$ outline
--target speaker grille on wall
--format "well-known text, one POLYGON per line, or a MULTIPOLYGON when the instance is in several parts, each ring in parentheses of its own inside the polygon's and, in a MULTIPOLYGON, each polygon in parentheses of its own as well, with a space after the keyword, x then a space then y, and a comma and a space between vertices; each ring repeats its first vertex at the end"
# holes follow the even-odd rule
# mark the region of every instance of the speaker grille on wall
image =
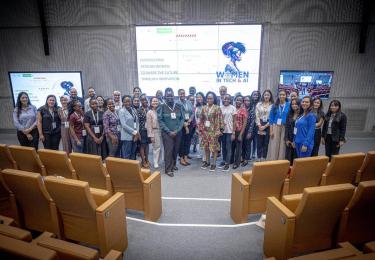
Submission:
POLYGON ((368 110, 369 109, 348 109, 344 111, 347 116, 347 131, 364 131, 368 110))

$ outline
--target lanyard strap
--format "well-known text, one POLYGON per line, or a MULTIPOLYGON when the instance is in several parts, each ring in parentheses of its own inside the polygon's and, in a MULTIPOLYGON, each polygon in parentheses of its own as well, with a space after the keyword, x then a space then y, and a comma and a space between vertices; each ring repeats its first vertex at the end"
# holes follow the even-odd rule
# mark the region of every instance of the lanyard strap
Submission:
POLYGON ((174 112, 175 107, 175 103, 173 104, 173 108, 172 108, 166 103, 165 103, 167 106, 171 111, 172 112, 174 112))
POLYGON ((83 118, 80 114, 79 116, 75 111, 74 114, 80 119, 78 120, 82 122, 80 123, 83 123, 83 118))
POLYGON ((96 112, 96 118, 93 111, 94 110, 91 110, 93 118, 94 118, 95 125, 97 126, 98 124, 99 119, 98 116, 98 112, 96 112))

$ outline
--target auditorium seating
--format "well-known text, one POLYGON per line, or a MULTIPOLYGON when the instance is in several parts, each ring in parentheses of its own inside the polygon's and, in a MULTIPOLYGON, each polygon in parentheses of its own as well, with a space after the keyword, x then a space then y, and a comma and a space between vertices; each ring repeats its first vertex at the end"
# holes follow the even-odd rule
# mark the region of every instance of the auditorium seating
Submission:
POLYGON ((17 221, 20 225, 32 230, 41 232, 48 231, 60 236, 60 232, 59 221, 56 206, 46 189, 43 183, 42 177, 39 173, 35 173, 12 169, 6 169, 1 172, 5 183, 9 188, 16 198, 17 204, 19 207, 19 214, 17 221))
POLYGON ((122 192, 125 196, 125 208, 144 211, 144 216, 146 220, 153 221, 157 221, 160 217, 162 211, 161 188, 161 177, 159 172, 156 172, 151 175, 149 174, 149 170, 142 172, 139 162, 134 160, 121 159, 112 157, 108 157, 106 160, 106 164, 107 170, 111 178, 113 186, 115 192, 122 192))
POLYGON ((375 240, 375 180, 360 182, 354 194, 354 195, 343 214, 340 225, 340 230, 339 241, 348 241, 355 245, 361 245, 364 243, 375 240))
POLYGON ((47 176, 48 175, 57 176, 61 176, 65 178, 76 179, 76 174, 68 156, 65 151, 58 151, 46 149, 39 149, 38 152, 40 159, 45 167, 47 176))
POLYGON ((364 253, 368 253, 375 252, 375 241, 371 241, 371 242, 366 243, 363 248, 364 253))
POLYGON ((112 249, 122 252, 127 248, 127 234, 126 221, 124 207, 124 196, 121 192, 115 194, 101 205, 97 205, 89 189, 89 184, 83 181, 58 178, 49 175, 45 179, 45 184, 49 193, 55 202, 62 219, 63 227, 63 237, 71 240, 99 246, 100 256, 103 257, 112 249))
POLYGON ((44 176, 46 176, 45 168, 40 160, 35 148, 15 145, 8 146, 12 156, 16 162, 19 170, 39 173, 44 176))
POLYGON ((1 170, 0 172, 0 215, 7 216, 11 218, 17 218, 18 214, 16 206, 16 203, 14 195, 5 184, 3 180, 1 170))
POLYGON ((112 186, 111 182, 110 177, 107 172, 107 171, 102 162, 102 158, 99 156, 80 153, 71 153, 70 158, 74 169, 75 169, 77 177, 80 180, 88 182, 91 188, 106 189, 112 193, 112 186))
POLYGON ((262 213, 266 211, 266 207, 267 197, 273 196, 279 199, 282 191, 284 181, 289 170, 289 161, 285 160, 277 160, 279 161, 274 161, 254 163, 252 171, 244 172, 242 176, 236 172, 232 176, 231 199, 231 204, 230 213, 232 218, 235 223, 243 223, 247 222, 248 214, 255 213, 262 213))
POLYGON ((370 151, 367 153, 362 165, 357 174, 356 183, 358 183, 364 181, 375 180, 375 151, 370 151))
POLYGON ((279 260, 285 259, 306 252, 321 250, 330 249, 335 240, 335 228, 346 206, 349 202, 355 189, 353 185, 349 184, 340 184, 334 185, 305 188, 300 200, 296 209, 292 211, 283 204, 275 197, 268 198, 264 236, 264 254, 269 257, 274 257, 279 260))
POLYGON ((17 164, 15 160, 13 158, 9 150, 8 146, 4 144, 0 144, 0 170, 10 168, 17 169, 17 164))
POLYGON ((319 156, 315 157, 301 158, 294 159, 293 165, 291 169, 289 177, 285 181, 283 189, 283 194, 295 194, 302 193, 304 188, 309 187, 319 186, 322 176, 326 169, 329 159, 327 156, 319 156))
POLYGON ((333 155, 330 163, 329 163, 325 173, 322 175, 321 185, 328 185, 344 183, 352 183, 355 181, 355 177, 363 162, 365 155, 364 153, 346 153, 348 154, 333 155))

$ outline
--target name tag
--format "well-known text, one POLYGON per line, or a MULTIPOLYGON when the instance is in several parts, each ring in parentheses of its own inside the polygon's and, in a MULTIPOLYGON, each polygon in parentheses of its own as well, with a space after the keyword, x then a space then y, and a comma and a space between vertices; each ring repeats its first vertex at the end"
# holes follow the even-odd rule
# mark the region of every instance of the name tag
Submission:
POLYGON ((82 130, 82 136, 86 136, 87 134, 86 130, 82 130))
POLYGON ((205 123, 205 127, 210 127, 210 121, 206 120, 205 123))
POLYGON ((56 122, 52 122, 52 128, 55 129, 56 127, 56 122))
POLYGON ((281 125, 282 124, 282 120, 283 119, 279 118, 277 120, 277 125, 281 125))
POLYGON ((99 134, 100 132, 100 127, 98 126, 94 126, 94 132, 95 134, 99 134))
POLYGON ((263 122, 267 122, 268 120, 267 121, 267 116, 263 116, 262 119, 263 122))
POLYGON ((294 127, 293 134, 296 135, 297 133, 297 129, 298 128, 294 127))
POLYGON ((133 128, 136 129, 137 127, 137 125, 135 121, 133 124, 133 128))
POLYGON ((171 113, 171 119, 176 119, 176 113, 171 113))
POLYGON ((189 117, 189 113, 185 113, 185 120, 189 120, 190 116, 189 117))
POLYGON ((67 120, 65 123, 64 121, 64 126, 65 128, 69 128, 69 122, 67 120))
POLYGON ((117 131, 121 131, 121 125, 117 125, 117 131))

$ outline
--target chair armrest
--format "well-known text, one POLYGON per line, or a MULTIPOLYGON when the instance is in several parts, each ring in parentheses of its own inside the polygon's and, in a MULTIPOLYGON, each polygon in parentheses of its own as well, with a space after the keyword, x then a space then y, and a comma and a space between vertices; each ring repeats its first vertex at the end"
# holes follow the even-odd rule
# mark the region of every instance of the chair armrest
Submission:
POLYGON ((351 252, 355 255, 360 255, 364 254, 350 243, 348 242, 342 242, 344 243, 339 243, 339 246, 344 249, 346 249, 351 252))
POLYGON ((327 175, 328 174, 324 173, 321 178, 320 186, 325 186, 327 182, 327 175))
POLYGON ((285 206, 275 197, 268 197, 267 202, 266 218, 264 234, 264 254, 268 257, 274 256, 277 259, 286 259, 290 257, 291 249, 293 244, 294 232, 296 217, 294 213, 292 212, 285 206))
POLYGON ((105 179, 106 177, 106 189, 110 192, 111 196, 113 193, 113 188, 110 176, 109 174, 106 174, 105 179))
POLYGON ((368 253, 375 252, 375 241, 371 241, 373 242, 369 242, 365 244, 363 249, 364 253, 368 253))
POLYGON ((104 260, 122 260, 123 258, 123 253, 115 250, 111 250, 103 259, 104 260))
POLYGON ((291 212, 295 212, 295 211, 298 206, 298 205, 302 198, 302 194, 294 194, 290 195, 286 195, 282 197, 282 204, 284 204, 291 212))
POLYGON ((48 232, 44 231, 46 232, 44 232, 40 235, 37 238, 33 239, 31 243, 36 244, 42 239, 49 238, 56 238, 56 235, 52 233, 48 232))
POLYGON ((13 226, 15 225, 15 222, 13 218, 5 217, 7 216, 0 215, 0 224, 4 225, 13 226))
POLYGON ((151 176, 151 172, 150 169, 145 169, 141 168, 141 173, 145 181, 147 179, 151 176))
POLYGON ((248 211, 249 189, 249 183, 237 173, 233 173, 232 175, 231 194, 231 203, 230 212, 232 219, 236 224, 243 223, 247 222, 248 211))
POLYGON ((243 171, 242 178, 248 183, 250 183, 250 180, 252 175, 252 171, 245 171, 244 173, 243 171))
POLYGON ((345 208, 340 217, 339 222, 338 230, 336 234, 337 237, 334 237, 334 239, 338 242, 342 242, 347 241, 347 234, 346 228, 347 230, 349 210, 348 208, 345 208))
POLYGON ((290 182, 289 178, 285 178, 283 185, 282 193, 282 197, 284 195, 288 195, 289 193, 289 189, 290 185, 289 187, 290 182))
POLYGON ((32 237, 30 232, 26 230, 18 228, 13 226, 5 225, 1 224, 3 225, 0 225, 0 235, 2 235, 19 240, 21 240, 26 242, 30 242, 32 241, 32 237))
POLYGON ((127 232, 126 220, 126 216, 124 208, 125 203, 124 194, 119 192, 117 192, 110 198, 100 206, 96 209, 96 213, 98 234, 100 252, 100 256, 103 257, 112 249, 117 250, 121 252, 125 251, 128 245, 127 232))
POLYGON ((109 199, 111 197, 111 193, 107 190, 100 189, 94 188, 90 188, 90 192, 94 199, 97 205, 98 206, 99 206, 109 199))
POLYGON ((37 240, 37 245, 45 248, 50 249, 56 252, 59 258, 64 259, 74 258, 91 259, 98 259, 99 255, 98 251, 88 247, 77 244, 50 237, 45 236, 37 240))
POLYGON ((360 170, 358 170, 355 176, 355 182, 353 182, 357 185, 358 185, 361 179, 362 171, 360 170))
POLYGON ((161 187, 161 179, 160 172, 154 172, 151 176, 146 179, 143 184, 144 199, 145 219, 146 220, 152 221, 156 221, 160 218, 162 211, 161 187))

